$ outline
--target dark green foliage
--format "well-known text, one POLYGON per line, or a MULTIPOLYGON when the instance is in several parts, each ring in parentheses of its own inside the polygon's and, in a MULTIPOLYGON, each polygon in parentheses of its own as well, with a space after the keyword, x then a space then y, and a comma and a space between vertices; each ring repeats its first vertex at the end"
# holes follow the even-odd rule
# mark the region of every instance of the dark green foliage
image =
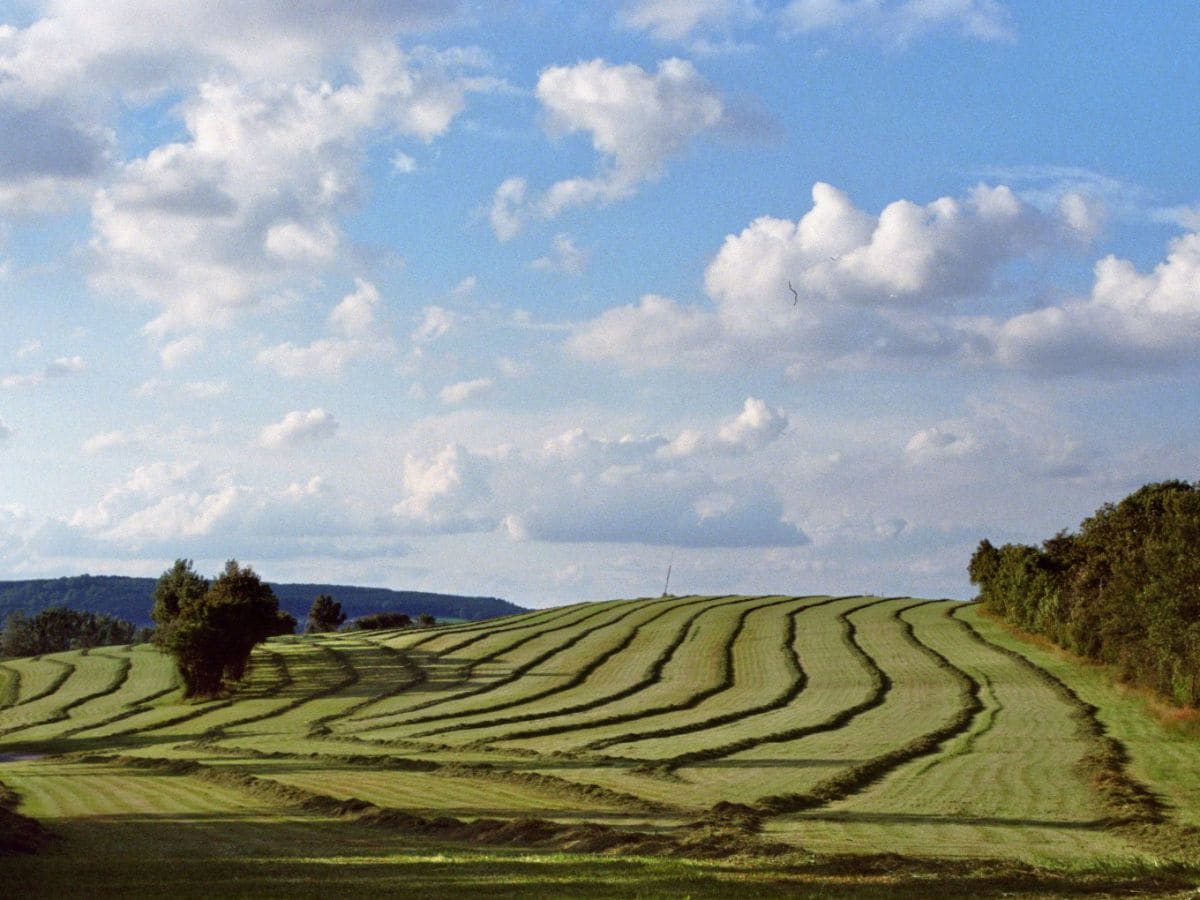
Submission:
POLYGON ((1146 485, 1117 504, 1108 503, 1083 522, 1077 535, 1061 532, 1038 547, 1008 544, 998 549, 984 539, 972 557, 968 568, 972 582, 980 587, 979 600, 994 613, 1027 630, 1038 633, 1087 658, 1114 666, 1123 680, 1152 689, 1170 701, 1183 705, 1200 705, 1200 487, 1179 480, 1146 485))
POLYGON ((434 616, 428 613, 420 613, 417 618, 417 624, 421 627, 432 627, 437 624, 434 616))
POLYGON ((352 627, 359 630, 376 630, 411 627, 412 623, 411 617, 407 613, 393 612, 379 612, 363 616, 357 619, 352 623, 352 627))
POLYGON ((319 633, 336 631, 346 620, 347 616, 340 604, 327 594, 320 594, 315 599, 308 613, 306 628, 306 633, 319 633))
POLYGON ((11 657, 28 656, 91 647, 130 644, 144 636, 135 624, 112 617, 69 609, 63 606, 55 606, 28 617, 19 611, 8 614, 3 634, 2 655, 11 657))
POLYGON ((198 584, 204 580, 191 571, 190 561, 177 560, 175 566, 160 578, 161 597, 156 589, 155 614, 159 644, 175 656, 189 696, 211 696, 227 685, 241 679, 254 646, 269 637, 293 632, 297 622, 290 614, 280 611, 274 593, 250 567, 240 568, 235 560, 230 560, 221 574, 199 593, 198 584))

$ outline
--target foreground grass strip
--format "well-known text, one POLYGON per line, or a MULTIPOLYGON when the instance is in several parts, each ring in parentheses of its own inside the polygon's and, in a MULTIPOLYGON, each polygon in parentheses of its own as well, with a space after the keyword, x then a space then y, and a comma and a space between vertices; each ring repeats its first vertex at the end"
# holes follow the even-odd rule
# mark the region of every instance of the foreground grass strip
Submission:
POLYGON ((345 817, 363 825, 400 831, 409 837, 418 836, 483 845, 551 848, 582 852, 609 852, 704 858, 723 858, 735 854, 751 857, 773 857, 795 851, 791 845, 767 842, 739 827, 721 827, 709 821, 698 821, 667 832, 645 832, 598 824, 566 824, 532 818, 510 819, 481 818, 468 821, 446 816, 427 818, 396 809, 382 807, 358 798, 338 798, 226 767, 207 766, 195 760, 100 754, 80 754, 71 758, 81 763, 98 763, 153 772, 162 776, 187 776, 234 788, 265 802, 321 815, 345 817))
MULTIPOLYGON (((636 625, 619 642, 582 665, 565 683, 501 704, 490 706, 487 711, 488 721, 484 723, 459 723, 413 734, 415 738, 485 727, 489 728, 510 724, 532 721, 591 710, 635 694, 653 681, 645 678, 618 690, 586 701, 545 711, 495 718, 491 714, 502 710, 526 705, 573 689, 583 684, 594 673, 612 658, 628 650, 645 629, 678 610, 700 604, 711 604, 711 598, 702 598, 679 603, 658 611, 649 619, 636 625)), ((685 621, 676 633, 681 643, 683 634, 694 620, 694 616, 685 621)), ((673 652, 674 646, 667 653, 673 652)))
POLYGON ((823 781, 807 792, 762 797, 753 806, 767 815, 777 815, 811 809, 845 797, 863 789, 900 765, 919 757, 938 752, 944 742, 969 730, 976 716, 984 711, 981 683, 967 672, 956 666, 942 654, 917 638, 911 624, 903 618, 903 613, 926 604, 918 603, 899 609, 893 616, 904 625, 904 637, 933 659, 936 665, 948 673, 959 686, 959 707, 943 725, 893 750, 851 767, 823 781))
POLYGON ((53 834, 39 822, 16 811, 20 803, 20 797, 5 784, 0 781, 0 858, 17 853, 27 854, 36 852, 53 838, 53 834))

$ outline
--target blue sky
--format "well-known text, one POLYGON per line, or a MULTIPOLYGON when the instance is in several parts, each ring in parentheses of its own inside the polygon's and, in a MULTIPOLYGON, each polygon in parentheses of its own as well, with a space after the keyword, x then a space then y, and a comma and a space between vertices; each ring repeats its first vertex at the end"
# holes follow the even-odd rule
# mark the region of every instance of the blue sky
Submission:
POLYGON ((947 0, 640 0, 603 3, 358 2, 0 2, 0 579, 98 573, 156 575, 181 555, 210 572, 233 556, 276 581, 313 580, 496 595, 529 605, 658 593, 670 559, 673 591, 879 592, 970 597, 965 563, 979 539, 1039 541, 1150 480, 1197 477, 1200 323, 1199 8, 1189 0, 1134 5, 947 0))

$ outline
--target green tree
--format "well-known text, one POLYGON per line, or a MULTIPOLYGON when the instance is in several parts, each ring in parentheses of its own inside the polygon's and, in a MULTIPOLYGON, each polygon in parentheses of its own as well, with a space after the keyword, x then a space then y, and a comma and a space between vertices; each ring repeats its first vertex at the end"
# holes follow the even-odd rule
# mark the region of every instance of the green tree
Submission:
MULTIPOLYGON (((230 560, 221 574, 198 597, 191 591, 181 598, 175 615, 169 618, 162 640, 166 649, 174 655, 184 680, 187 696, 210 696, 242 678, 254 646, 272 636, 291 633, 297 624, 292 616, 279 610, 277 597, 250 567, 240 567, 236 560, 230 560)), ((164 574, 164 578, 178 572, 179 562, 174 569, 164 574)), ((194 584, 188 577, 181 583, 194 584)))
POLYGON ((319 633, 336 631, 346 620, 347 616, 340 603, 334 600, 330 595, 322 594, 316 597, 308 613, 306 627, 306 633, 319 633))
POLYGON ((428 613, 420 613, 417 618, 417 624, 421 627, 431 627, 436 624, 436 620, 434 616, 428 613))
POLYGON ((209 581, 195 572, 191 559, 176 559, 172 567, 161 575, 155 587, 151 616, 156 626, 154 642, 165 649, 171 643, 174 624, 182 609, 198 604, 209 589, 209 581))

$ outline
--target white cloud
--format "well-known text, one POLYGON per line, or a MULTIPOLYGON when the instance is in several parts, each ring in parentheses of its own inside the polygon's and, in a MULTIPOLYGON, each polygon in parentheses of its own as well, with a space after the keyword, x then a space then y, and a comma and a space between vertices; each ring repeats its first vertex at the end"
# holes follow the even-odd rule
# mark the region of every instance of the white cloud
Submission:
POLYGON ((556 182, 535 200, 527 199, 528 182, 519 176, 507 179, 495 191, 490 221, 500 241, 511 239, 532 213, 551 219, 570 207, 607 204, 631 196, 643 182, 661 177, 669 159, 681 153, 692 140, 721 123, 724 104, 689 61, 673 58, 661 61, 653 74, 634 64, 614 65, 599 59, 568 66, 552 66, 541 72, 536 91, 551 134, 588 133, 600 159, 597 173, 590 177, 575 177, 556 182))
POLYGON ((876 216, 856 208, 844 193, 821 182, 812 187, 812 208, 797 221, 761 216, 739 234, 728 236, 705 271, 705 287, 716 308, 684 305, 662 297, 644 297, 640 305, 614 308, 576 326, 566 348, 581 358, 612 361, 628 369, 680 365, 698 369, 721 369, 742 361, 773 362, 799 376, 814 367, 831 365, 862 367, 892 360, 978 357, 987 353, 988 338, 965 307, 988 298, 1005 286, 1007 268, 1081 239, 1075 225, 1090 229, 1092 221, 1073 206, 1044 213, 1002 186, 977 186, 961 200, 945 196, 923 206, 903 199, 889 204, 876 216))
POLYGON ((489 376, 476 379, 460 382, 443 387, 439 393, 439 397, 444 404, 459 404, 475 398, 490 391, 495 386, 495 380, 489 376))
POLYGON ((567 234, 560 233, 554 237, 552 250, 551 254, 538 258, 530 264, 532 268, 542 271, 551 272, 559 272, 572 275, 581 275, 586 268, 588 255, 576 246, 572 237, 567 234))
POLYGON ((463 106, 472 81, 454 72, 462 56, 375 46, 361 51, 352 62, 354 80, 335 86, 320 81, 246 83, 214 77, 180 104, 187 140, 162 145, 123 166, 113 184, 98 192, 92 208, 94 235, 91 246, 99 265, 95 284, 116 291, 131 292, 162 309, 148 329, 151 334, 226 326, 240 310, 262 303, 283 287, 327 267, 338 257, 341 240, 337 219, 357 198, 362 139, 384 127, 428 141, 444 133, 463 106))
POLYGON ((778 439, 786 430, 789 420, 784 410, 770 407, 764 400, 748 397, 738 414, 722 422, 713 433, 709 434, 695 429, 685 429, 669 443, 656 451, 657 455, 666 459, 681 459, 704 454, 733 455, 750 453, 760 450, 778 439))
POLYGON ((410 454, 405 456, 401 499, 393 506, 393 513, 401 524, 436 531, 472 531, 491 528, 495 524, 486 509, 491 494, 487 481, 490 464, 486 459, 470 453, 457 444, 450 444, 431 457, 425 458, 410 454))
POLYGON ((432 305, 424 308, 421 323, 412 333, 411 339, 414 344, 421 345, 429 344, 450 332, 455 326, 458 321, 458 317, 455 313, 440 306, 432 305))
POLYGON ((375 322, 376 313, 380 303, 380 295, 374 285, 362 279, 355 279, 356 290, 345 297, 330 313, 329 322, 346 336, 352 338, 363 337, 369 335, 375 322))
POLYGON ((160 360, 165 368, 174 369, 181 365, 188 359, 202 352, 206 345, 206 339, 202 334, 194 333, 166 343, 159 351, 160 360))
POLYGON ((1014 40, 1015 34, 1008 11, 998 0, 791 0, 780 14, 787 28, 800 33, 827 31, 861 34, 898 46, 904 46, 930 33, 949 30, 957 31, 965 38, 989 42, 1014 40))
POLYGON ((93 455, 105 452, 111 449, 127 446, 132 440, 131 436, 120 430, 115 430, 95 434, 84 441, 80 448, 86 455, 93 455))
POLYGON ((376 333, 376 313, 381 300, 378 291, 371 283, 361 279, 355 279, 356 290, 345 296, 328 315, 328 326, 343 336, 317 339, 303 346, 287 342, 261 349, 256 355, 256 363, 275 370, 278 375, 291 378, 314 377, 334 378, 341 375, 347 364, 355 359, 374 354, 385 355, 393 349, 388 337, 376 333))
POLYGON ((6 440, 11 437, 13 433, 10 427, 5 424, 3 420, 0 420, 0 441, 6 440))
POLYGON ((181 387, 185 395, 194 399, 210 399, 227 394, 229 390, 229 382, 223 381, 195 381, 186 383, 181 387))
POLYGON ((493 229, 499 241, 508 241, 518 234, 523 224, 524 208, 528 187, 526 179, 519 177, 511 177, 506 179, 499 185, 494 193, 489 217, 493 229))
POLYGON ((984 328, 994 343, 994 357, 1003 365, 1049 373, 1177 364, 1194 360, 1200 343, 1200 232, 1181 236, 1172 241, 1167 258, 1147 274, 1140 273, 1132 262, 1109 255, 1095 265, 1093 286, 1089 296, 1026 313, 984 328))
POLYGON ((594 319, 577 325, 565 346, 572 354, 586 360, 612 361, 624 367, 635 369, 680 365, 694 369, 719 369, 729 363, 722 337, 721 323, 707 311, 682 305, 668 298, 652 294, 644 296, 638 304, 612 308, 594 319))
POLYGON ((760 14, 755 0, 637 0, 625 4, 618 14, 618 20, 627 27, 648 32, 654 37, 661 40, 682 40, 703 26, 719 28, 734 23, 754 21, 760 14))
POLYGON ((717 436, 718 444, 739 452, 754 451, 777 439, 787 427, 788 417, 782 410, 770 408, 763 400, 748 397, 741 412, 720 426, 717 436))
POLYGON ((402 152, 398 152, 393 156, 392 163, 393 169, 397 172, 403 174, 411 174, 417 171, 418 166, 416 160, 411 156, 402 152))
POLYGON ((268 448, 288 447, 329 438, 335 433, 338 427, 337 421, 331 413, 321 408, 315 408, 308 411, 293 411, 286 414, 282 420, 264 427, 260 433, 259 442, 261 446, 268 448))
POLYGON ((916 432, 905 445, 905 455, 910 463, 915 464, 937 460, 947 457, 963 456, 976 451, 980 445, 973 434, 945 430, 941 427, 936 426, 916 432))
POLYGON ((84 361, 79 355, 69 357, 59 357, 46 365, 39 371, 23 373, 12 373, 0 378, 0 388, 19 388, 36 386, 81 372, 86 368, 84 361))

